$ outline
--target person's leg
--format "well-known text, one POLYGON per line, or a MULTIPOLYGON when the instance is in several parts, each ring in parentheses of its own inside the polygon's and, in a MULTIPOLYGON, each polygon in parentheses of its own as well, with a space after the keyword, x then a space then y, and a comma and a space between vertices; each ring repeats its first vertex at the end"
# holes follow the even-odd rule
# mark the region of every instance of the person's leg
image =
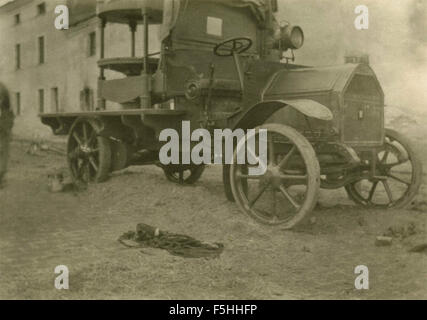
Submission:
POLYGON ((0 135, 0 188, 4 181, 4 177, 7 171, 7 167, 9 154, 9 137, 3 136, 0 135))
POLYGON ((9 93, 5 86, 0 83, 0 187, 5 175, 7 170, 7 166, 9 154, 9 145, 11 136, 11 132, 14 122, 14 115, 11 109, 11 106, 9 93))

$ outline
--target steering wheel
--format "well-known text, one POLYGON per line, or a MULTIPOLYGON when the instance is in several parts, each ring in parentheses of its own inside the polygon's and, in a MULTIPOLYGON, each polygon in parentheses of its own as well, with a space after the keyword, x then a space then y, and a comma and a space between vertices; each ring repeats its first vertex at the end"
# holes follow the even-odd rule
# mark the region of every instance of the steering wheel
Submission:
POLYGON ((245 52, 249 50, 252 46, 253 42, 250 38, 246 37, 238 37, 236 38, 232 38, 224 41, 216 45, 214 49, 214 54, 221 57, 226 57, 233 56, 234 53, 240 54, 245 52))

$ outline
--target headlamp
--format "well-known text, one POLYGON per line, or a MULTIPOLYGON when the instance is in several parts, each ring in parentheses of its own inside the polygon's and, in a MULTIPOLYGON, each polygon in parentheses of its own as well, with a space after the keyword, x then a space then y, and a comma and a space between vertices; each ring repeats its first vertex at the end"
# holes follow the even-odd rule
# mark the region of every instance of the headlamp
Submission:
POLYGON ((280 31, 276 33, 275 40, 275 45, 276 49, 280 49, 284 51, 291 49, 298 49, 302 47, 304 43, 304 34, 302 28, 298 26, 287 25, 283 27, 280 27, 280 31))

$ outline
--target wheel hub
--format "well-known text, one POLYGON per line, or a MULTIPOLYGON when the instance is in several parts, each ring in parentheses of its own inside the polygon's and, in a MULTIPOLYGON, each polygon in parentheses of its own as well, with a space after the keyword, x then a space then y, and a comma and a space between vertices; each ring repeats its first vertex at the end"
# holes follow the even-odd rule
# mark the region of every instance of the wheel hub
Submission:
POLYGON ((268 166, 265 174, 262 179, 263 184, 269 184, 273 186, 273 187, 277 189, 283 184, 283 180, 281 178, 280 166, 268 166))
POLYGON ((80 148, 80 150, 83 154, 87 156, 88 155, 92 153, 92 149, 88 146, 86 145, 82 145, 80 148))

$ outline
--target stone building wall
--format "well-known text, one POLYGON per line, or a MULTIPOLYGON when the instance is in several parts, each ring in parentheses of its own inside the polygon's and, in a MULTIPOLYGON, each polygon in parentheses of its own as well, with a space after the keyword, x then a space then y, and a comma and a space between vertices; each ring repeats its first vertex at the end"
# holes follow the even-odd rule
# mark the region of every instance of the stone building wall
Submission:
MULTIPOLYGON (((20 94, 20 111, 17 117, 14 134, 25 137, 46 137, 51 135, 50 129, 42 125, 37 115, 40 111, 39 100, 39 89, 44 91, 44 112, 68 112, 90 110, 96 102, 96 91, 99 72, 97 65, 100 39, 98 29, 98 19, 93 16, 71 26, 69 30, 57 30, 54 25, 56 16, 54 10, 57 5, 68 3, 64 0, 53 0, 45 1, 46 13, 41 15, 37 14, 37 6, 44 1, 26 0, 16 0, 0 9, 0 81, 4 83, 12 93, 12 99, 15 112, 17 112, 17 94, 20 94), (43 35, 45 39, 45 63, 39 64, 38 39, 43 35), (92 32, 96 32, 96 52, 95 56, 89 56, 89 36, 92 32), (21 67, 17 71, 15 49, 17 44, 20 44, 21 67), (20 24, 15 24, 15 14, 20 14, 20 24), (54 87, 58 90, 58 107, 56 111, 56 96, 54 87)), ((105 42, 106 46, 105 57, 123 57, 130 56, 130 33, 128 25, 107 25, 105 42)), ((137 43, 137 56, 142 56, 142 33, 140 28, 136 35, 137 43)), ((152 45, 151 51, 158 51, 157 31, 154 27, 151 33, 152 45)), ((106 74, 110 79, 121 75, 111 72, 106 74)))

